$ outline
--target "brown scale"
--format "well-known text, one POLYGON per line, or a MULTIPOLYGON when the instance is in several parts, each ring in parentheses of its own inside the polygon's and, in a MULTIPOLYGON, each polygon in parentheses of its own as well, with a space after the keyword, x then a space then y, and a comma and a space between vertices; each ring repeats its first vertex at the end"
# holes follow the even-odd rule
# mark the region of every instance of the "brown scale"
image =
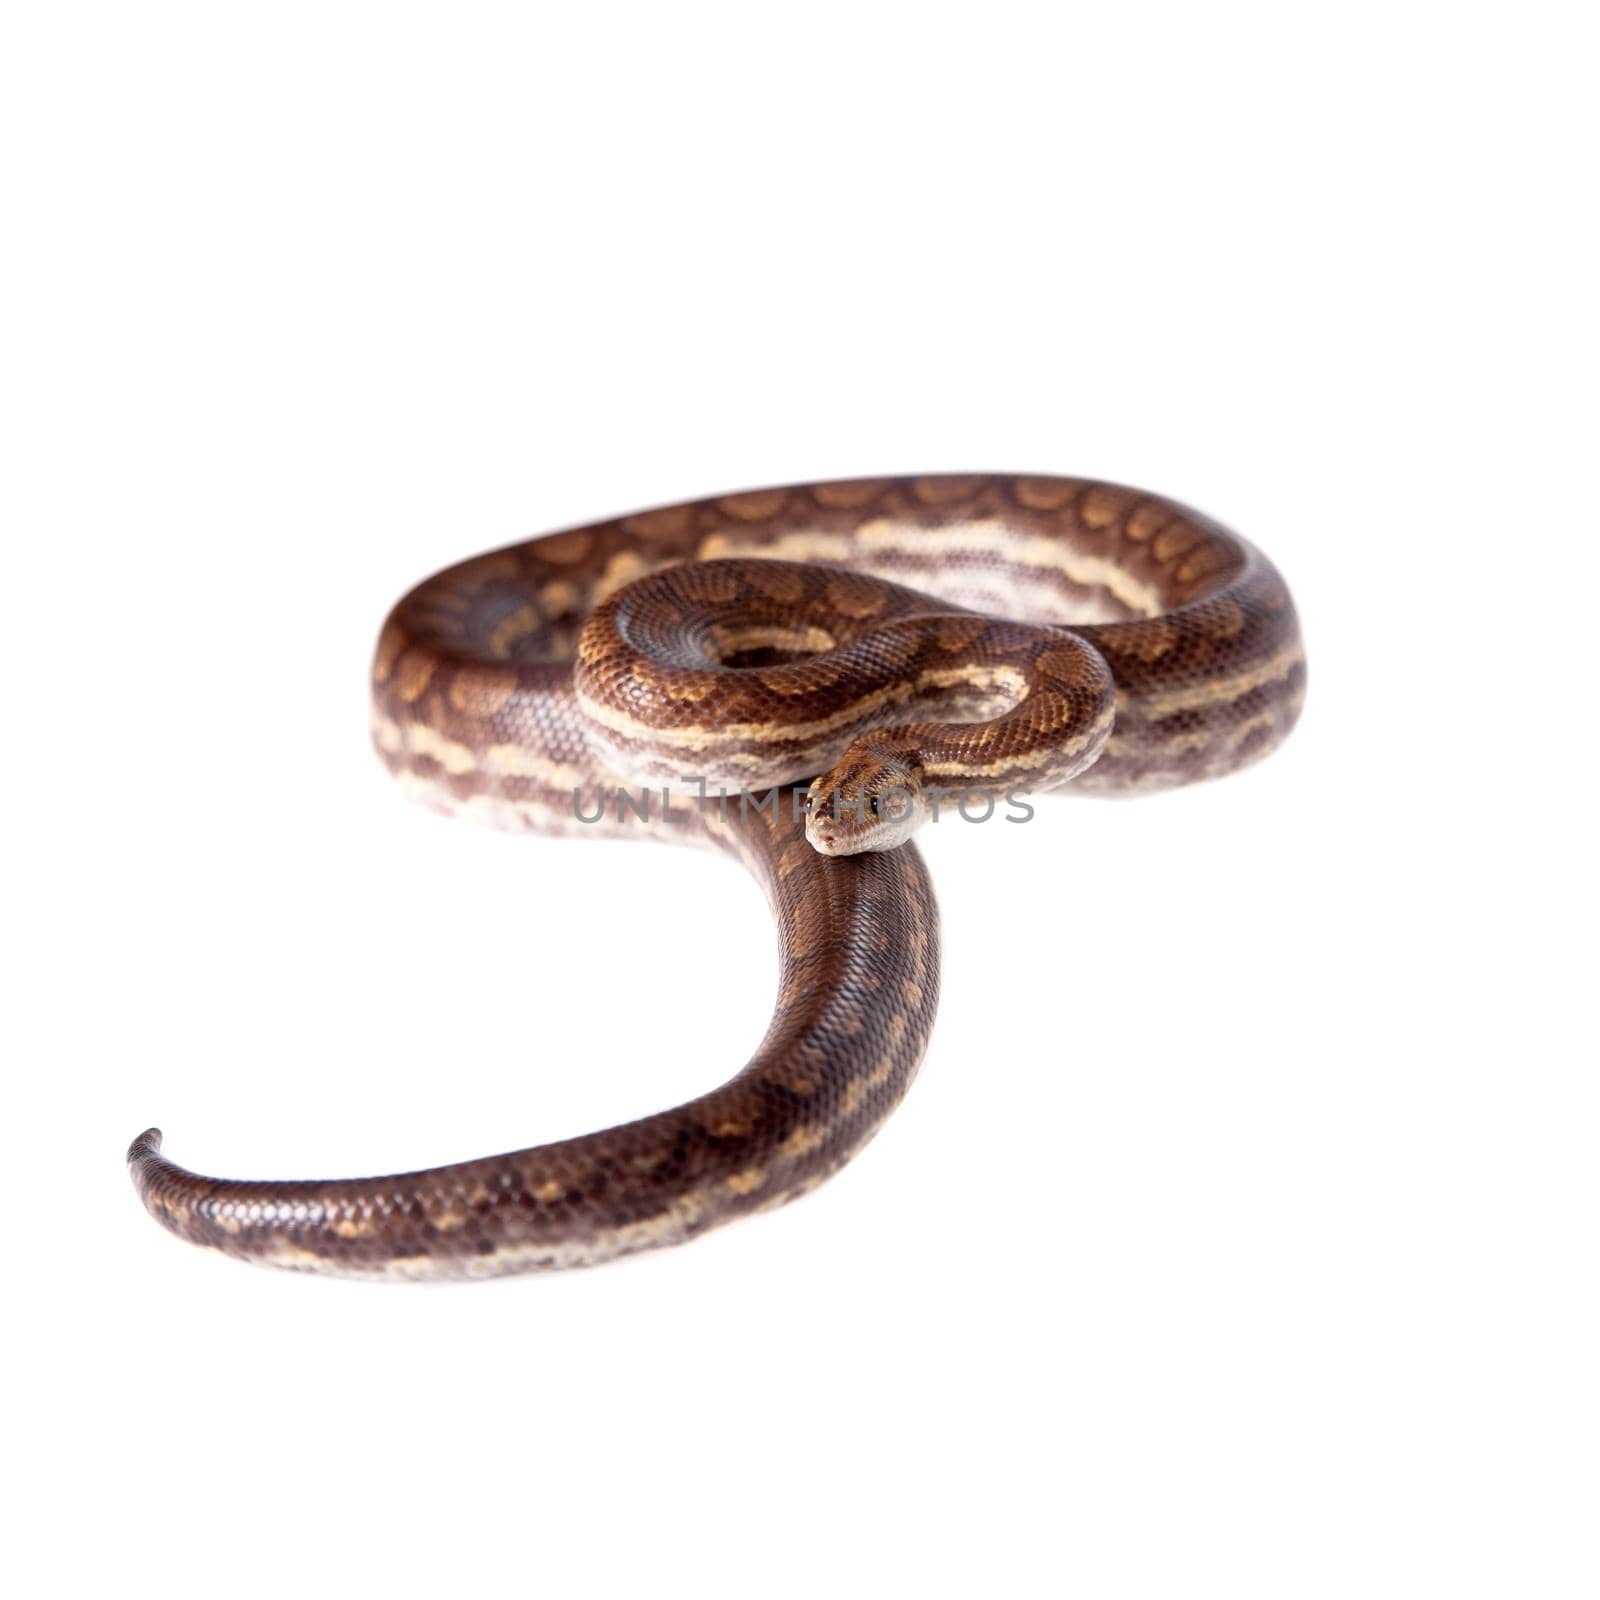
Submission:
POLYGON ((597 752, 613 769, 641 782, 682 781, 691 773, 720 790, 762 787, 823 774, 811 787, 813 845, 834 854, 894 846, 916 823, 890 830, 888 806, 912 807, 924 792, 1041 790, 1061 786, 1095 761, 1110 730, 1113 683, 1102 656, 1066 630, 971 615, 911 589, 846 570, 780 561, 739 559, 676 566, 635 582, 596 609, 581 634, 574 683, 597 752))
POLYGON ((1049 477, 947 476, 796 485, 663 507, 498 550, 439 573, 403 598, 383 627, 373 668, 374 737, 385 765, 423 804, 514 830, 623 834, 707 845, 732 853, 764 884, 780 935, 780 987, 774 1018, 751 1063, 722 1087, 687 1105, 578 1139, 395 1177, 305 1182, 213 1180, 167 1162, 154 1129, 128 1151, 135 1184, 151 1213, 181 1237, 249 1261, 378 1278, 471 1277, 586 1263, 673 1242, 812 1188, 869 1140, 912 1081, 932 1024, 939 976, 933 895, 914 845, 842 856, 822 852, 883 836, 817 827, 816 802, 920 770, 954 783, 986 781, 979 767, 1033 758, 1037 788, 1076 774, 1066 791, 1124 794, 1221 775, 1265 754, 1289 734, 1303 701, 1305 664, 1289 590, 1260 552, 1197 512, 1129 488, 1049 477), (677 803, 673 824, 578 820, 578 801, 611 792, 620 781, 598 752, 632 762, 674 728, 688 735, 671 753, 793 756, 799 780, 836 767, 811 793, 810 824, 797 789, 767 797, 764 808, 677 803), (630 717, 621 733, 586 719, 573 683, 581 636, 590 707, 630 717), (837 737, 795 731, 837 715, 837 737))

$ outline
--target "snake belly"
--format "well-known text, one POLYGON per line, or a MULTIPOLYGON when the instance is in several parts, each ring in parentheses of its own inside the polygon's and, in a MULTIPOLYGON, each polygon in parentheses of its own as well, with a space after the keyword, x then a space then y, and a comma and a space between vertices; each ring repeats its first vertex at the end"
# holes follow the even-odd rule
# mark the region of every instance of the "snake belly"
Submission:
POLYGON ((155 1128, 135 1139, 127 1159, 145 1207, 175 1235, 248 1262, 383 1279, 472 1278, 593 1263, 675 1242, 810 1190, 860 1150, 907 1091, 931 1032, 938 987, 938 916, 924 864, 913 843, 852 853, 806 813, 830 765, 844 782, 887 741, 942 784, 1130 795, 1224 775, 1268 753, 1291 732, 1304 699, 1305 659, 1290 591, 1263 554, 1209 518, 1154 494, 1060 477, 946 475, 792 485, 672 505, 538 538, 447 568, 403 597, 382 627, 373 668, 373 736, 381 759, 408 794, 434 809, 512 831, 663 838, 731 852, 764 886, 780 936, 779 996, 767 1035, 742 1071, 698 1100, 608 1130, 480 1160, 372 1179, 234 1181, 197 1176, 163 1157, 155 1128), (765 791, 754 805, 677 795, 664 815, 658 795, 617 804, 626 777, 667 773, 765 791))

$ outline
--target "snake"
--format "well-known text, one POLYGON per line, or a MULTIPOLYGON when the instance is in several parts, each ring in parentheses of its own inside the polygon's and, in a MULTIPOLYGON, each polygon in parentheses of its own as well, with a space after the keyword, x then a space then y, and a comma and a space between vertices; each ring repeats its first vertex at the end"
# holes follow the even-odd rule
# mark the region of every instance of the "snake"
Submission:
POLYGON ((1261 551, 1208 516, 1162 496, 1106 482, 1053 476, 944 474, 795 484, 676 503, 534 538, 448 567, 403 596, 381 627, 372 668, 372 736, 378 755, 407 794, 434 810, 514 832, 694 843, 732 854, 763 886, 779 933, 778 997, 768 1031, 743 1069, 699 1098, 618 1126, 493 1157, 375 1178, 240 1181, 201 1176, 170 1161, 153 1127, 127 1151, 134 1186, 150 1214, 181 1239, 254 1264, 381 1280, 468 1279, 592 1264, 684 1241, 732 1219, 794 1201, 851 1160, 906 1095, 929 1041, 939 990, 939 930, 933 887, 912 835, 927 823, 1032 820, 1034 793, 1134 796, 1229 774, 1271 752, 1295 726, 1305 695, 1305 651, 1290 589, 1261 551))

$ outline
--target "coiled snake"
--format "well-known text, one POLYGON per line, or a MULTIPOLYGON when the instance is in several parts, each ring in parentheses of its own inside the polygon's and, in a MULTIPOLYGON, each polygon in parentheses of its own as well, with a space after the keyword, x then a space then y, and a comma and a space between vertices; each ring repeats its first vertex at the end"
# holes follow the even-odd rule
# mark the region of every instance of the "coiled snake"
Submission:
POLYGON ((1123 795, 1223 775, 1270 751, 1290 733, 1303 699, 1306 666, 1287 586, 1262 554, 1206 517, 1155 496, 1106 484, 1049 477, 939 476, 781 487, 667 507, 545 537, 470 560, 429 579, 400 601, 382 628, 373 671, 373 731, 379 753, 400 784, 427 805, 514 831, 651 834, 730 850, 764 883, 780 931, 780 991, 771 1027, 747 1067, 701 1099, 616 1128, 502 1156, 390 1177, 329 1181, 219 1181, 168 1162, 153 1128, 128 1151, 133 1179, 149 1211, 178 1236, 249 1261, 360 1277, 476 1277, 594 1262, 676 1241, 811 1189, 859 1150, 905 1093, 928 1041, 938 991, 938 939, 933 893, 909 832, 938 809, 1053 788, 1123 795))

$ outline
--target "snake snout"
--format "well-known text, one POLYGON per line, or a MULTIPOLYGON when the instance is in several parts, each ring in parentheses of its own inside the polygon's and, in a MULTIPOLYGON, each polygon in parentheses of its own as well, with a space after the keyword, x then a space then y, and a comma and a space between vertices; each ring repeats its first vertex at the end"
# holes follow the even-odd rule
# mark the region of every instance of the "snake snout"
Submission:
POLYGON ((864 739, 851 746, 834 768, 814 781, 807 795, 806 835, 813 848, 825 855, 843 855, 890 850, 905 842, 927 815, 920 795, 920 779, 914 763, 898 751, 864 739))

